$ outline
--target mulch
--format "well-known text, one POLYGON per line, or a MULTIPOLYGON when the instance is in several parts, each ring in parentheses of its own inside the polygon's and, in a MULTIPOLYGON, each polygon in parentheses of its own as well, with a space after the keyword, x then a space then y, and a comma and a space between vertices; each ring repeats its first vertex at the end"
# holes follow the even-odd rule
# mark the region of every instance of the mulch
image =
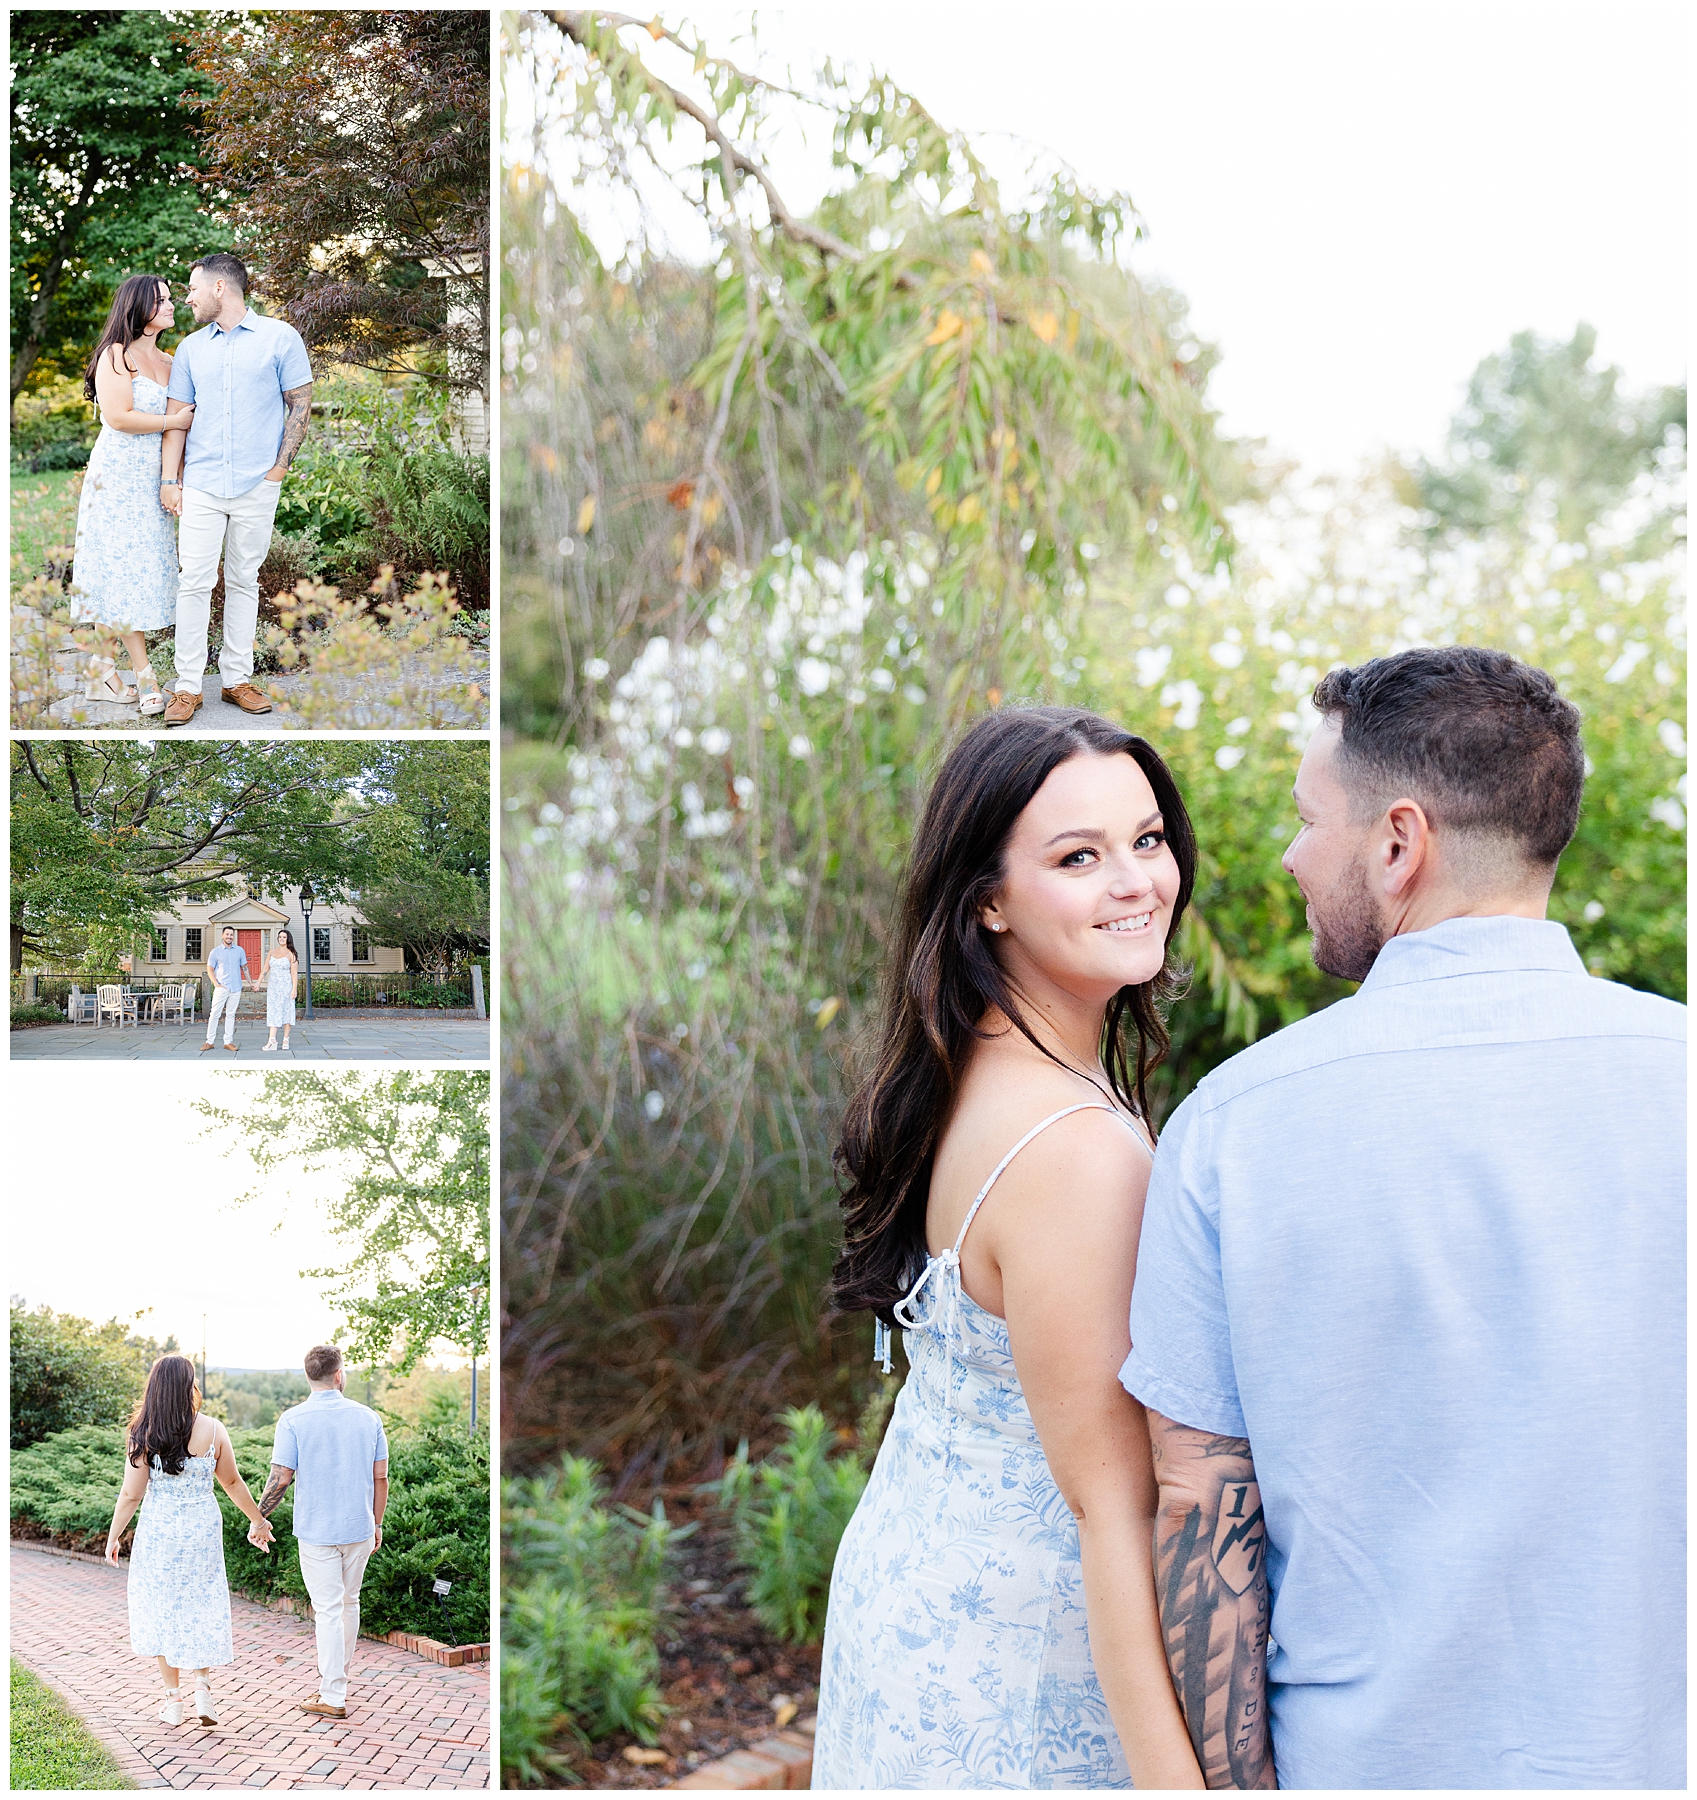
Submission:
POLYGON ((732 1560, 729 1522, 711 1497, 666 1493, 667 1516, 676 1524, 698 1523, 697 1531, 677 1545, 670 1587, 677 1610, 661 1640, 663 1698, 669 1712, 654 1749, 664 1752, 664 1762, 630 1762, 624 1751, 645 1748, 623 1733, 587 1747, 560 1746, 571 1769, 586 1787, 602 1789, 662 1787, 707 1762, 770 1737, 776 1726, 816 1711, 821 1647, 786 1644, 775 1639, 743 1603, 743 1577, 732 1560), (795 1706, 794 1715, 774 1702, 795 1706))

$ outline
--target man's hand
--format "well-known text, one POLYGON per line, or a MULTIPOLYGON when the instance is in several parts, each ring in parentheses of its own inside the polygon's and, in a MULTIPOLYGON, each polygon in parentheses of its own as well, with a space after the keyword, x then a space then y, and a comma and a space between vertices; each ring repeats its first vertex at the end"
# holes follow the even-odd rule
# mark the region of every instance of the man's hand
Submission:
POLYGON ((379 1524, 375 1526, 372 1553, 374 1554, 381 1547, 383 1540, 383 1533, 381 1525, 379 1524))
POLYGON ((272 469, 268 470, 264 476, 265 480, 280 484, 286 473, 286 467, 282 465, 274 465, 272 469))
POLYGON ((268 1519, 262 1518, 250 1525, 247 1537, 250 1544, 269 1555, 269 1546, 274 1540, 275 1532, 268 1519))
POLYGON ((162 482, 160 489, 160 503, 164 511, 173 516, 180 516, 182 509, 182 488, 179 482, 162 482))

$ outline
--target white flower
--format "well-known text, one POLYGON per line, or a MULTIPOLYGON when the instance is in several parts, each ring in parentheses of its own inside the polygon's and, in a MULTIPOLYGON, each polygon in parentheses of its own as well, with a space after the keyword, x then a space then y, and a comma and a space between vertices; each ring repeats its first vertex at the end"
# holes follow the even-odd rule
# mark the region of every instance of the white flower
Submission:
POLYGON ((1211 646, 1209 653, 1212 659, 1225 668, 1236 668, 1242 663, 1244 653, 1241 645, 1223 641, 1211 646))
POLYGON ((731 739, 729 733, 715 725, 702 730, 699 739, 700 746, 708 755, 720 756, 730 749, 731 739))
POLYGON ((1246 754, 1244 747, 1233 745, 1224 745, 1215 752, 1214 761, 1220 769, 1228 771, 1236 767, 1246 754))
POLYGON ((1628 679, 1639 662, 1650 654, 1650 645, 1640 640, 1633 640, 1625 645, 1620 656, 1605 673, 1604 680, 1610 683, 1620 683, 1628 679))
POLYGON ((1682 832, 1685 828, 1685 812, 1679 801, 1669 796, 1663 796, 1652 802, 1649 809, 1649 816, 1677 832, 1682 832))
POLYGON ((1657 724, 1657 735, 1664 749, 1672 756, 1683 759, 1687 754, 1686 739, 1679 723, 1672 719, 1664 719, 1657 724))
POLYGON ((546 824, 555 825, 563 823, 565 815, 561 808, 553 802, 549 802, 540 807, 538 817, 546 824))
POLYGON ((756 783, 752 777, 744 774, 735 777, 732 784, 734 791, 740 800, 745 802, 753 796, 756 790, 756 783))
POLYGON ((1583 910, 1583 917, 1587 923, 1595 923, 1605 915, 1606 908, 1601 902, 1594 900, 1587 902, 1583 910))
POLYGON ((809 738, 803 734, 796 734, 790 738, 788 745, 789 752, 794 758, 805 759, 811 756, 813 747, 809 738))
POLYGON ((1235 738, 1246 734, 1251 728, 1252 721, 1247 717, 1240 716, 1228 723, 1225 729, 1228 736, 1235 738))
POLYGON ((818 658, 809 656, 802 658, 797 667, 798 682, 804 695, 814 697, 824 692, 829 686, 831 678, 830 666, 818 658))
POLYGON ((694 734, 686 727, 681 727, 673 733, 673 742, 679 748, 689 748, 695 743, 694 734))
POLYGON ((569 558, 575 553, 575 543, 572 537, 564 536, 558 542, 558 551, 561 556, 569 558))
POLYGON ((868 680, 871 687, 881 693, 892 693, 896 685, 895 673, 885 667, 880 666, 871 671, 868 680))
POLYGON ((1138 684, 1143 687, 1151 687, 1162 678, 1171 662, 1172 646, 1165 644, 1138 650, 1134 659, 1136 667, 1138 684))
POLYGON ((903 687, 902 692, 904 698, 914 705, 925 705, 927 698, 926 690, 916 684, 910 683, 903 687))
POLYGON ((658 1121, 665 1108, 664 1096, 657 1090, 651 1090, 645 1094, 643 1101, 643 1109, 646 1116, 651 1122, 658 1121))
POLYGON ((585 675, 592 681, 602 681, 610 672, 610 664, 602 658, 596 657, 587 660, 584 666, 585 675))
POLYGON ((1202 697, 1201 691, 1195 682, 1188 679, 1176 684, 1170 684, 1162 689, 1160 699, 1162 706, 1174 706, 1178 708, 1174 721, 1174 728, 1180 731, 1194 730, 1198 722, 1202 697))

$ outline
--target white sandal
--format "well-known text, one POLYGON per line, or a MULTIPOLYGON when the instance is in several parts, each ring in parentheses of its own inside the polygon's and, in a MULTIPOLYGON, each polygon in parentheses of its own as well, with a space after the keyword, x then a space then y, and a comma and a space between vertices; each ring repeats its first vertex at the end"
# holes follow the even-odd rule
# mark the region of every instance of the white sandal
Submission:
POLYGON ((159 1716, 162 1722, 170 1726, 181 1726, 184 1717, 182 1708, 180 1687, 164 1687, 166 1702, 160 1711, 159 1716))
POLYGON ((86 674, 84 700, 124 705, 136 704, 136 696, 117 673, 114 658, 91 657, 86 674))
POLYGON ((216 1715, 213 1711, 211 1691, 208 1684, 197 1682, 195 1692, 195 1711, 202 1726, 212 1726, 218 1722, 216 1715))
POLYGON ((166 697, 160 688, 156 677, 150 666, 137 671, 137 692, 139 713, 144 716, 151 716, 163 713, 167 703, 166 697))

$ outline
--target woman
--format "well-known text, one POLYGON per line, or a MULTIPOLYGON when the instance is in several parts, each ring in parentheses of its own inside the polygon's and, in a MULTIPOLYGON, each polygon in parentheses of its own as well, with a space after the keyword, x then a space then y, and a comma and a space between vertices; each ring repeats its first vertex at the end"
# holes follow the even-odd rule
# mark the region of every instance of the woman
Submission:
POLYGON ((295 997, 298 979, 298 960, 292 934, 288 928, 281 928, 267 963, 266 1015, 270 1036, 264 1048, 267 1052, 278 1049, 277 1030, 280 1024, 283 1030, 282 1049, 288 1051, 291 1028, 295 1020, 295 997))
POLYGON ((1158 1005, 1174 991, 1166 954, 1194 884, 1195 846, 1183 802, 1161 758, 1142 740, 1086 711, 1032 707, 982 718, 946 758, 914 843, 873 1067, 849 1105, 837 1159, 847 1178, 845 1243, 832 1282, 838 1308, 874 1312, 888 1370, 888 1328, 900 1324, 911 1370, 833 1571, 823 1659, 813 1785, 834 1788, 1203 1786, 1166 1666, 1151 1569, 1156 1489, 1143 1410, 1119 1385, 1141 1211, 1152 1153, 1146 1080, 1168 1045, 1158 1005))
POLYGON ((212 1487, 214 1476, 250 1523, 249 1540, 267 1551, 273 1535, 237 1468, 223 1423, 204 1416, 191 1360, 172 1353, 155 1360, 128 1430, 125 1474, 108 1537, 105 1560, 117 1566, 120 1537, 139 1504, 142 1509, 131 1550, 128 1599, 132 1653, 156 1656, 166 1699, 159 1718, 173 1727, 183 1722, 179 1675, 185 1667, 195 1676, 195 1712, 203 1726, 217 1723, 210 1688, 210 1669, 234 1661, 229 1600, 223 1557, 222 1516, 212 1487))
POLYGON ((73 618, 107 627, 105 647, 90 666, 85 698, 123 704, 138 703, 142 715, 163 713, 166 701, 148 661, 144 632, 174 625, 179 567, 174 519, 160 504, 163 431, 188 430, 193 408, 165 417, 172 358, 157 345, 160 333, 173 329, 175 311, 166 282, 149 275, 135 275, 121 283, 99 343, 85 371, 84 395, 99 406, 102 425, 83 480, 75 548, 73 618), (116 670, 115 646, 121 637, 137 676, 134 695, 116 670))

